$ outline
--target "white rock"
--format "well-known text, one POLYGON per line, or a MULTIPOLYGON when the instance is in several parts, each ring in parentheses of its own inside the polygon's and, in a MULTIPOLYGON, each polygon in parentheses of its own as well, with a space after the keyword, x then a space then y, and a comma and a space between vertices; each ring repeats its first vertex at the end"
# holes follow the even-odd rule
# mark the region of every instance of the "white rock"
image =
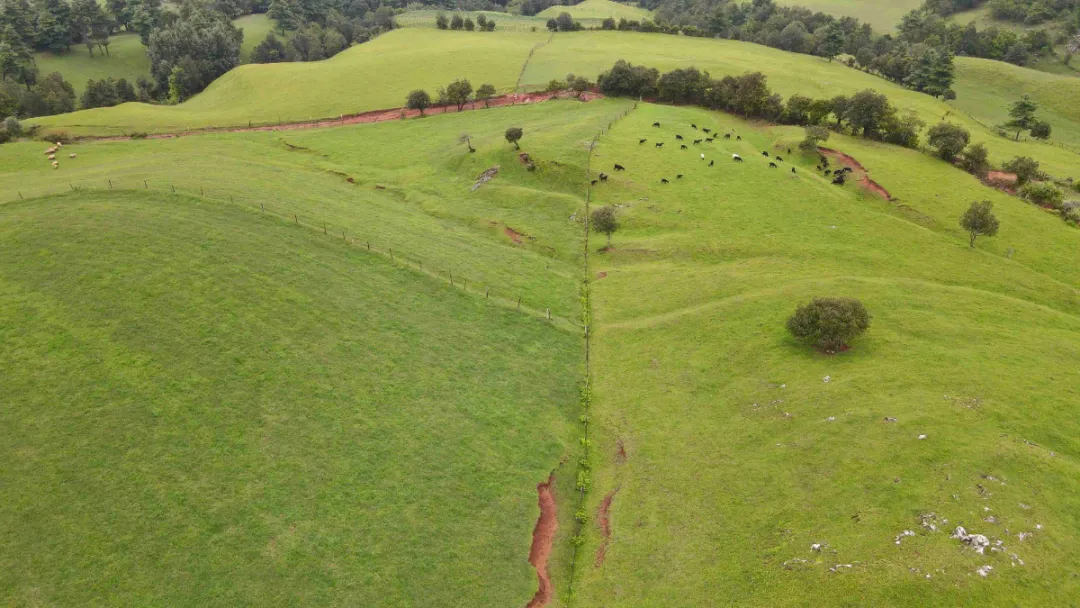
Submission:
POLYGON ((918 437, 919 440, 923 440, 927 438, 927 435, 925 434, 920 434, 918 437))
POLYGON ((989 565, 985 565, 975 570, 979 575, 986 578, 993 569, 993 567, 989 565))
POLYGON ((831 376, 828 375, 823 378, 823 382, 825 383, 829 383, 831 379, 831 376))

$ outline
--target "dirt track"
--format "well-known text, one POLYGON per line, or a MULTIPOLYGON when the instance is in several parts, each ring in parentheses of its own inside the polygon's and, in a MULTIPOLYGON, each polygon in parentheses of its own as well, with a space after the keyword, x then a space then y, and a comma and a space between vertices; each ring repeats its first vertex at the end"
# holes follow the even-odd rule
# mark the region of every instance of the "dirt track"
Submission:
POLYGON ((534 596, 528 604, 526 608, 541 608, 549 603, 553 596, 554 591, 548 571, 548 562, 552 549, 555 533, 557 529, 557 509, 552 488, 555 475, 551 475, 547 482, 541 483, 537 485, 538 501, 541 512, 534 529, 532 545, 530 550, 529 561, 536 569, 539 586, 534 596))
POLYGON ((892 200, 891 194, 884 188, 869 178, 868 171, 855 158, 841 152, 827 148, 820 147, 819 151, 829 157, 834 159, 860 173, 858 183, 865 189, 876 195, 888 200, 892 200))

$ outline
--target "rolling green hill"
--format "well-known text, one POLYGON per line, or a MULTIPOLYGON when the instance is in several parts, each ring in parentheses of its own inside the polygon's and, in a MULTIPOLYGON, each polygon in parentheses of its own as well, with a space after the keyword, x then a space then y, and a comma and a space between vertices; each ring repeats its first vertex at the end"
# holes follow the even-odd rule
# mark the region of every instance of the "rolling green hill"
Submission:
POLYGON ((525 606, 537 585, 526 559, 536 518, 536 484, 555 471, 559 522, 550 563, 557 607, 565 607, 572 574, 576 606, 793 606, 814 603, 902 606, 1045 605, 1077 595, 1080 425, 1070 413, 1080 394, 1080 331, 1080 269, 1072 263, 1080 233, 1047 212, 983 186, 964 172, 922 153, 835 135, 827 145, 857 158, 893 200, 868 194, 853 180, 840 188, 814 170, 818 157, 790 152, 802 130, 749 123, 719 112, 611 100, 563 101, 368 125, 297 131, 205 134, 157 140, 97 141, 64 146, 79 156, 51 170, 37 142, 0 146, 0 362, 16 379, 0 385, 2 440, 4 500, 0 507, 0 595, 4 603, 216 605, 525 606), (830 357, 789 339, 783 323, 798 303, 820 295, 860 297, 873 315, 872 329, 847 352, 830 357), (574 571, 583 343, 579 323, 590 321, 589 487, 574 571), (614 204, 621 225, 609 249, 593 234, 582 259, 586 187, 602 171, 612 174, 590 191, 591 208, 614 204), (1002 231, 971 249, 956 219, 971 200, 993 201, 1002 231), (743 136, 679 150, 674 135, 694 135, 692 124, 743 136), (948 536, 957 524, 1002 543, 980 555, 948 536), (522 126, 532 172, 502 136, 507 126, 522 126), (472 191, 479 174, 498 166, 494 179, 472 191), (588 277, 589 315, 582 308, 582 272, 588 277), (760 152, 786 159, 772 170, 760 152))
POLYGON ((650 11, 638 7, 609 0, 585 0, 578 4, 570 6, 557 5, 550 7, 539 13, 538 17, 545 19, 556 17, 562 12, 566 12, 583 23, 591 21, 601 21, 606 18, 623 19, 641 21, 647 19, 651 19, 652 15, 650 11))
POLYGON ((923 5, 922 0, 785 0, 777 3, 804 7, 816 12, 822 12, 840 17, 848 16, 856 18, 863 22, 871 24, 876 32, 886 33, 894 30, 905 14, 923 5))

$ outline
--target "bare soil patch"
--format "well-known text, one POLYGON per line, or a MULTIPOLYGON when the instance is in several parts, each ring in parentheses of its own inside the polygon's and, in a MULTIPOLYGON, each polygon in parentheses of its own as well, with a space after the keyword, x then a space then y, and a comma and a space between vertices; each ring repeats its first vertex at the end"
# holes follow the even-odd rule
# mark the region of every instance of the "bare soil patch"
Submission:
POLYGON ((857 180, 862 187, 871 193, 890 201, 893 200, 891 195, 886 189, 869 178, 868 171, 855 158, 841 152, 827 148, 819 148, 820 152, 829 157, 852 169, 855 172, 859 173, 857 180))
POLYGON ((538 501, 541 512, 534 529, 529 561, 536 569, 539 586, 534 596, 527 605, 527 608, 540 608, 547 605, 553 597, 553 589, 548 571, 548 561, 550 556, 557 527, 557 508, 553 492, 554 473, 546 481, 537 485, 538 501))
POLYGON ((604 496, 599 508, 597 520, 597 526, 600 528, 602 540, 600 545, 597 550, 595 560, 595 567, 602 566, 606 556, 606 551, 611 534, 610 515, 610 510, 613 499, 620 488, 616 488, 604 496))
POLYGON ((519 244, 519 245, 523 243, 523 236, 522 234, 507 226, 504 229, 504 233, 512 240, 514 244, 519 244))

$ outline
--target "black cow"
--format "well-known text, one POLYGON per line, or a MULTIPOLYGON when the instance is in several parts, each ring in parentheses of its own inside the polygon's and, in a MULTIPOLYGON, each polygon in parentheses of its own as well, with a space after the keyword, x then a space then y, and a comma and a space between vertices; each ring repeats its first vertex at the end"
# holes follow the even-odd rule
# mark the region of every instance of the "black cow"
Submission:
POLYGON ((741 135, 736 137, 737 141, 742 141, 741 135))
POLYGON ((822 167, 819 165, 817 165, 815 170, 822 171, 822 167))
POLYGON ((692 128, 696 130, 698 129, 697 125, 695 124, 691 124, 692 128))
POLYGON ((794 167, 791 168, 791 173, 794 174, 796 174, 796 168, 794 167))
POLYGON ((655 146, 656 148, 660 148, 665 144, 662 142, 658 142, 660 143, 656 143, 655 146))
POLYGON ((683 150, 687 150, 688 148, 689 147, 684 144, 683 144, 679 147, 683 150))
POLYGON ((694 145, 699 145, 701 144, 703 140, 702 139, 698 139, 693 141, 694 145))
POLYGON ((608 175, 604 173, 600 173, 599 177, 601 181, 606 182, 608 179, 608 175))
POLYGON ((614 170, 619 171, 625 171, 625 167, 619 164, 614 164, 614 170))
POLYGON ((706 133, 711 133, 711 129, 707 128, 702 128, 701 130, 706 133))
POLYGON ((666 178, 662 178, 661 181, 662 184, 669 184, 670 182, 666 178))
POLYGON ((743 162, 743 161, 742 157, 737 155, 733 155, 733 161, 736 162, 743 162))
POLYGON ((767 151, 763 151, 762 154, 762 156, 767 158, 770 156, 768 152, 767 151))
POLYGON ((639 141, 639 145, 642 144, 646 143, 647 139, 640 139, 639 141))
POLYGON ((789 146, 787 149, 787 153, 790 155, 792 154, 792 150, 789 146))
POLYGON ((705 141, 708 143, 712 143, 714 140, 714 138, 710 137, 708 139, 707 137, 705 141))
POLYGON ((677 174, 677 179, 682 179, 683 177, 683 175, 681 174, 677 174))
POLYGON ((779 162, 784 162, 784 159, 782 157, 778 156, 776 156, 776 160, 779 162))
POLYGON ((844 185, 845 181, 845 175, 842 173, 838 173, 835 177, 832 182, 833 184, 838 185, 844 185))
POLYGON ((827 176, 831 175, 832 171, 830 170, 825 170, 824 173, 825 176, 827 176))
POLYGON ((731 139, 731 134, 725 134, 724 137, 726 139, 731 139))
POLYGON ((661 126, 659 122, 654 122, 652 126, 657 128, 661 126))
POLYGON ((778 168, 778 165, 774 162, 770 162, 769 165, 770 168, 774 168, 774 169, 778 168))
POLYGON ((591 185, 597 185, 598 182, 599 181, 594 179, 594 180, 591 181, 591 185))
POLYGON ((682 140, 684 139, 683 136, 679 135, 676 135, 676 139, 678 140, 682 140))
POLYGON ((711 160, 708 166, 710 167, 714 166, 715 161, 713 160, 711 160))

